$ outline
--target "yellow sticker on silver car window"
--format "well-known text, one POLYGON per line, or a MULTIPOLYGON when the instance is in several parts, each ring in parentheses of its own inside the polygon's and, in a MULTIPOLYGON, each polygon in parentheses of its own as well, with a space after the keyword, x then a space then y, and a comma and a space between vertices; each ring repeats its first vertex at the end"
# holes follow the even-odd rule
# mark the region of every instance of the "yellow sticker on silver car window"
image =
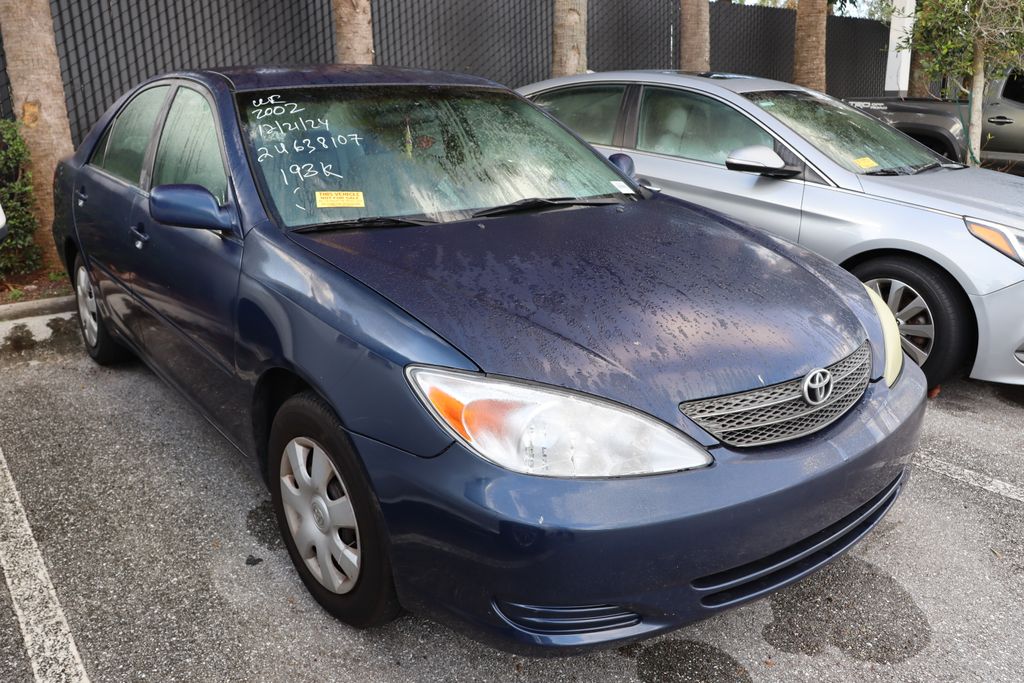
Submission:
POLYGON ((854 160, 854 163, 860 167, 865 169, 869 169, 877 167, 878 163, 869 157, 865 156, 854 160))
POLYGON ((363 191, 317 191, 315 194, 317 208, 361 208, 365 207, 363 191))

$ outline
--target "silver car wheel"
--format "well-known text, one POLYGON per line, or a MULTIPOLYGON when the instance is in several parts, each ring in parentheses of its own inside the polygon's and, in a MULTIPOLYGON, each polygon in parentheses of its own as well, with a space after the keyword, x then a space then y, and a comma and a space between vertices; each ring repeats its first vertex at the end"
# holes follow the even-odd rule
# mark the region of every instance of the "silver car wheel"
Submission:
POLYGON ((358 580, 361 561, 359 529, 352 504, 341 476, 322 447, 309 438, 297 437, 289 442, 285 449, 280 466, 280 483, 283 507, 289 530, 296 547, 306 566, 320 584, 333 593, 344 594, 352 590, 358 580))
POLYGON ((919 365, 923 365, 930 355, 934 345, 935 327, 933 315, 927 303, 917 291, 905 283, 895 279, 879 278, 867 281, 867 285, 873 289, 886 303, 896 318, 900 331, 903 350, 919 365))
POLYGON ((78 311, 85 340, 90 348, 95 347, 97 343, 99 322, 95 292, 87 271, 84 266, 80 266, 76 273, 76 291, 78 311))

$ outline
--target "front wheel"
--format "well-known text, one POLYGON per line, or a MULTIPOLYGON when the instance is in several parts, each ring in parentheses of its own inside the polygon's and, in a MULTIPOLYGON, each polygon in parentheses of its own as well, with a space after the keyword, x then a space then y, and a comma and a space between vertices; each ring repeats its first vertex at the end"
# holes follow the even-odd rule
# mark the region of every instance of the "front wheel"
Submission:
POLYGON ((359 628, 373 627, 391 621, 401 611, 394 588, 387 548, 387 538, 370 485, 337 416, 319 396, 306 391, 291 398, 283 404, 274 419, 270 437, 268 466, 273 504, 281 532, 294 565, 306 587, 321 606, 340 620, 359 628))
POLYGON ((906 257, 892 256, 869 260, 852 268, 854 274, 881 296, 895 316, 900 330, 902 348, 910 358, 922 368, 931 389, 949 378, 967 362, 973 336, 972 321, 968 302, 956 283, 943 270, 925 261, 906 257))

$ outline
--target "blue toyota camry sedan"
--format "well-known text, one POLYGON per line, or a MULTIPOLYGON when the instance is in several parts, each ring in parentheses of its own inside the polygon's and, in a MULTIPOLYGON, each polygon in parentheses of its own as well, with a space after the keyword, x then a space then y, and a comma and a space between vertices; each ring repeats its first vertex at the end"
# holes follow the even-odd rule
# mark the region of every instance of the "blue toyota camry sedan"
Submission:
POLYGON ((325 610, 357 628, 384 624, 404 608, 445 622, 498 647, 538 654, 570 652, 633 640, 682 626, 797 581, 849 549, 886 515, 901 489, 924 412, 925 381, 918 367, 904 361, 896 322, 883 302, 848 273, 803 249, 633 182, 628 156, 606 160, 555 120, 508 89, 478 77, 415 70, 338 66, 295 69, 244 68, 176 73, 148 80, 118 100, 56 171, 54 238, 75 286, 85 350, 102 365, 133 352, 196 407, 265 477, 288 552, 303 583, 325 610))

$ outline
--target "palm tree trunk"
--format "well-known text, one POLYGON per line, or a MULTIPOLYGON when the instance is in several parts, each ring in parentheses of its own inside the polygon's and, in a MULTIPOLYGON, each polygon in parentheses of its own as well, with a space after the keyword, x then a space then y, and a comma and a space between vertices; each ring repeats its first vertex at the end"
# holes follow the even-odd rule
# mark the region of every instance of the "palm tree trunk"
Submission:
POLYGON ((339 63, 358 64, 374 64, 374 50, 372 16, 371 0, 332 0, 332 11, 335 34, 335 49, 336 59, 339 63))
POLYGON ((552 41, 552 76, 557 77, 581 73, 587 71, 587 20, 588 0, 554 0, 553 34, 552 41))
POLYGON ((708 0, 680 0, 681 25, 680 40, 680 68, 685 71, 701 72, 710 71, 710 37, 709 16, 710 12, 708 0))
POLYGON ((73 152, 64 88, 53 29, 53 22, 49 0, 0 0, 0 26, 15 112, 22 125, 21 131, 31 156, 30 166, 38 226, 36 241, 42 250, 46 267, 57 270, 60 264, 51 235, 54 214, 52 184, 57 161, 73 152))
POLYGON ((793 81, 799 85, 821 91, 826 90, 826 32, 828 12, 828 0, 800 0, 797 5, 793 81))

